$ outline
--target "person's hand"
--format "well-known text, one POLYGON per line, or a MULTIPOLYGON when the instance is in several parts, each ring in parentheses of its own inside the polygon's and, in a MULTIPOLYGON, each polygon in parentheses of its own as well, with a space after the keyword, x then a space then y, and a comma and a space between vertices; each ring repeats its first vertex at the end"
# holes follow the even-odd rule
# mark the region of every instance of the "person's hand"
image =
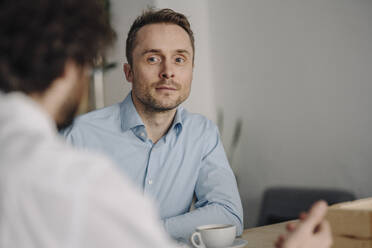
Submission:
POLYGON ((327 203, 324 201, 318 201, 313 205, 308 213, 301 213, 299 222, 295 223, 289 223, 287 226, 288 234, 279 236, 275 244, 276 248, 327 248, 331 246, 333 242, 331 233, 331 229, 328 221, 324 219, 325 215, 327 211, 327 203))

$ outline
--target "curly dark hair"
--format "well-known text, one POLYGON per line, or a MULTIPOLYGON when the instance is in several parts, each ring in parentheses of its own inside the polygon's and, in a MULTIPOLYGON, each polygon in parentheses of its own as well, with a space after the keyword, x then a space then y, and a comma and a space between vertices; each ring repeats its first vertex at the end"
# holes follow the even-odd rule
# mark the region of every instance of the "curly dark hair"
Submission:
POLYGON ((63 75, 66 62, 70 59, 80 66, 88 65, 108 47, 114 41, 116 36, 111 26, 102 0, 0 0, 0 90, 5 92, 20 91, 25 93, 44 92, 55 79, 63 75))
POLYGON ((149 8, 151 9, 146 10, 139 16, 136 19, 133 23, 128 33, 126 44, 126 55, 128 63, 132 66, 133 60, 132 54, 136 44, 136 34, 143 26, 151 24, 160 23, 168 23, 177 25, 183 28, 187 33, 189 37, 192 47, 194 55, 195 54, 194 37, 190 24, 186 16, 180 13, 176 12, 171 9, 166 9, 156 10, 149 8))

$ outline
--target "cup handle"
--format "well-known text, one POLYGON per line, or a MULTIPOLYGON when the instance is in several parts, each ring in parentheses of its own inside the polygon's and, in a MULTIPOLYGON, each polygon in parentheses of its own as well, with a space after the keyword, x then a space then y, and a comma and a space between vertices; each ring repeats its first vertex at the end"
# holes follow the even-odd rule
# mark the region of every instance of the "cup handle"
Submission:
POLYGON ((191 236, 190 240, 194 247, 199 248, 206 248, 202 240, 202 238, 200 232, 194 232, 191 236), (197 240, 195 239, 197 236, 197 240))

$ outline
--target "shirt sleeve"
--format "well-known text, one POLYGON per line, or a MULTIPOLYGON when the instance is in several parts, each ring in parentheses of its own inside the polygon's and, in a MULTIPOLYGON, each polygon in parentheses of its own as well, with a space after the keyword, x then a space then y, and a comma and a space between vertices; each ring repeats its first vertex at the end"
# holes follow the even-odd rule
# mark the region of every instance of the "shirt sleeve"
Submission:
POLYGON ((228 163, 220 138, 217 128, 213 123, 204 140, 206 145, 200 168, 195 190, 197 201, 195 205, 196 209, 185 214, 169 218, 164 220, 164 225, 168 233, 174 238, 178 240, 180 239, 188 241, 191 234, 195 231, 195 227, 208 224, 232 224, 236 226, 238 236, 242 234, 243 228, 243 211, 235 177, 228 163))
POLYGON ((137 247, 141 248, 156 247, 162 248, 167 247, 179 247, 169 237, 166 233, 157 216, 152 203, 149 199, 145 198, 138 190, 131 185, 125 177, 110 167, 96 172, 96 176, 85 185, 82 190, 78 199, 80 207, 76 209, 76 219, 74 227, 76 236, 72 247, 108 247, 112 248, 121 247, 137 247))

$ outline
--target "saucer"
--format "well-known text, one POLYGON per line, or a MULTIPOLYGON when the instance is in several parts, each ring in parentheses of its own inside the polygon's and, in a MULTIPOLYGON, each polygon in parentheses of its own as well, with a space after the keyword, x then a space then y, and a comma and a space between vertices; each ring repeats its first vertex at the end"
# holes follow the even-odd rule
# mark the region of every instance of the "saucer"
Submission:
POLYGON ((245 247, 248 243, 249 242, 245 240, 240 238, 236 238, 231 246, 227 247, 228 248, 240 248, 245 247))
MULTIPOLYGON (((231 246, 225 247, 228 248, 241 248, 245 247, 248 243, 249 242, 245 240, 240 238, 236 238, 231 246)), ((180 247, 183 247, 181 248, 188 247, 190 246, 187 246, 183 243, 177 243, 180 245, 185 245, 180 247)), ((193 247, 195 246, 191 246, 189 247, 193 247)))

